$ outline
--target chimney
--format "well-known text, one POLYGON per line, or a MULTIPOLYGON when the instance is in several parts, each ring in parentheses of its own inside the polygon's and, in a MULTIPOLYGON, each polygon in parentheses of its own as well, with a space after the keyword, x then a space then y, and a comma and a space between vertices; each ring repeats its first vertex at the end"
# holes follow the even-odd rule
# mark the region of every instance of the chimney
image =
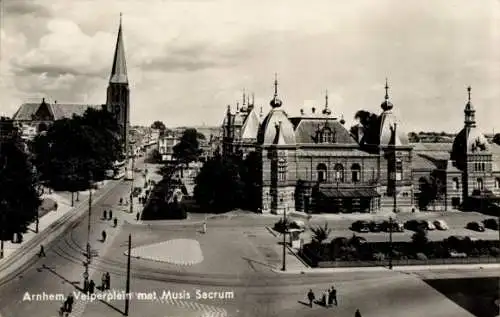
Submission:
POLYGON ((312 107, 312 114, 315 114, 316 108, 314 107, 312 107))
POLYGON ((300 109, 300 113, 303 117, 304 113, 304 109, 300 109))
POLYGON ((57 104, 57 100, 56 101, 55 99, 54 104, 57 104))

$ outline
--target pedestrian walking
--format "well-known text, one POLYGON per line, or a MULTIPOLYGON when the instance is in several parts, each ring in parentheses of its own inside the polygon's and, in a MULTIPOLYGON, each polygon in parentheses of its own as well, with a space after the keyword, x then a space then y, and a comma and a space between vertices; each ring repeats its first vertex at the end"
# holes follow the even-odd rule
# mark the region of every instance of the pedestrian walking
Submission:
POLYGON ((117 227, 117 219, 115 216, 113 223, 114 221, 114 227, 117 227))
POLYGON ((137 212, 136 216, 136 220, 139 221, 140 217, 140 212, 137 212))
POLYGON ((107 212, 105 209, 103 212, 103 219, 107 219, 107 212))
POLYGON ((328 299, 327 306, 330 307, 333 305, 334 298, 333 295, 332 289, 329 289, 328 292, 328 299))
POLYGON ((105 242, 107 235, 104 229, 102 232, 102 241, 105 242))
POLYGON ((60 317, 64 317, 65 315, 69 315, 66 312, 65 308, 67 304, 66 305, 66 300, 61 306, 59 310, 59 315, 60 317))
POLYGON ((355 313, 354 317, 362 317, 361 313, 360 312, 358 308, 355 313))
POLYGON ((94 294, 95 290, 95 282, 92 280, 90 280, 89 285, 89 294, 94 294))
POLYGON ((112 210, 109 210, 108 215, 109 215, 108 220, 111 220, 113 216, 113 214, 112 210))
POLYGON ((110 276, 109 272, 106 272, 106 278, 105 276, 106 280, 106 289, 109 290, 110 288, 110 276))
POLYGON ((71 292, 68 296, 66 302, 67 300, 67 306, 66 311, 69 313, 73 312, 72 311, 74 300, 73 294, 71 292))
POLYGON ((122 205, 123 204, 123 200, 122 196, 119 200, 119 205, 122 205))
POLYGON ((44 246, 42 245, 40 245, 40 250, 38 255, 40 256, 38 257, 46 257, 45 251, 44 250, 44 246))
POLYGON ((83 292, 86 294, 88 294, 89 290, 89 283, 88 279, 85 279, 83 285, 83 292))
POLYGON ((205 220, 203 223, 202 233, 204 233, 204 235, 207 231, 207 224, 205 220))
POLYGON ((328 296, 328 290, 326 290, 323 292, 322 299, 322 303, 325 307, 327 306, 328 296))
POLYGON ((307 294, 307 296, 309 303, 309 305, 312 309, 313 302, 315 298, 314 292, 313 292, 311 288, 307 294))
POLYGON ((333 285, 330 291, 332 299, 332 303, 333 303, 336 305, 334 306, 338 306, 337 295, 337 291, 333 285))
POLYGON ((107 278, 106 273, 103 272, 101 278, 101 288, 104 292, 105 289, 107 289, 107 278))

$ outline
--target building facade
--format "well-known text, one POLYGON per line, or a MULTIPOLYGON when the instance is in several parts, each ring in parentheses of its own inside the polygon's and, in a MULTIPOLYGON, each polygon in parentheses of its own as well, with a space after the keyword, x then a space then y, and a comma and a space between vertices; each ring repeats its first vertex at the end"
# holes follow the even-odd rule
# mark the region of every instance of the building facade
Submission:
POLYGON ((280 214, 287 210, 324 213, 339 213, 356 212, 375 213, 395 211, 400 212, 416 211, 424 208, 422 201, 431 199, 436 210, 463 208, 474 197, 500 195, 500 176, 498 168, 500 161, 500 146, 489 143, 476 127, 473 108, 469 98, 465 108, 465 126, 452 143, 409 143, 404 126, 394 113, 387 82, 385 88, 385 97, 381 105, 381 111, 370 125, 358 125, 349 129, 345 127, 345 121, 334 116, 328 104, 328 93, 322 111, 316 111, 315 107, 307 115, 303 110, 299 116, 288 116, 278 95, 276 79, 274 96, 270 103, 271 109, 263 120, 255 111, 255 107, 238 107, 234 114, 229 106, 222 125, 223 139, 223 157, 238 155, 246 156, 251 152, 257 153, 261 167, 261 208, 264 213, 280 214), (430 193, 429 188, 434 188, 435 194, 430 193))

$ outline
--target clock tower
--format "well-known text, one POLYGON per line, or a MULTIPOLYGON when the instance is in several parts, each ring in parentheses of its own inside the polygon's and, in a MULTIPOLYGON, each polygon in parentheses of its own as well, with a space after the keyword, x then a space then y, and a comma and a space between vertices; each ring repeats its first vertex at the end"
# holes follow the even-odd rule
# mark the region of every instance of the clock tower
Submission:
POLYGON ((128 136, 130 125, 130 101, 129 97, 130 93, 129 88, 127 72, 124 45, 122 30, 122 19, 120 13, 120 21, 112 68, 107 91, 106 107, 115 117, 119 126, 119 131, 124 153, 126 153, 129 149, 129 134, 128 136))

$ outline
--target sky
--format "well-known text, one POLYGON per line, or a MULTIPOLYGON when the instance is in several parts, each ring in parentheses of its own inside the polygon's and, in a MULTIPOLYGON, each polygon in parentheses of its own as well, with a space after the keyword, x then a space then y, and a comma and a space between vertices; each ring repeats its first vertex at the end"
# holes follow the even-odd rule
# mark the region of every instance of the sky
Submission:
POLYGON ((351 1, 323 0, 75 0, 0 0, 2 8, 0 19, 0 113, 10 117, 23 102, 40 102, 42 97, 60 103, 104 104, 119 21, 119 13, 123 12, 123 28, 131 95, 131 124, 147 125, 159 119, 170 127, 185 125, 220 125, 227 107, 241 101, 244 90, 255 94, 255 102, 267 114, 273 93, 274 73, 278 74, 278 92, 289 115, 297 115, 302 108, 308 113, 312 107, 322 108, 328 91, 330 107, 337 118, 343 115, 349 125, 354 123, 353 115, 361 109, 380 114, 386 76, 389 81, 391 101, 402 126, 409 131, 438 131, 457 132, 463 125, 463 109, 467 100, 467 85, 471 86, 478 127, 484 132, 500 131, 499 109, 500 99, 500 2, 496 0, 355 0, 351 1))

